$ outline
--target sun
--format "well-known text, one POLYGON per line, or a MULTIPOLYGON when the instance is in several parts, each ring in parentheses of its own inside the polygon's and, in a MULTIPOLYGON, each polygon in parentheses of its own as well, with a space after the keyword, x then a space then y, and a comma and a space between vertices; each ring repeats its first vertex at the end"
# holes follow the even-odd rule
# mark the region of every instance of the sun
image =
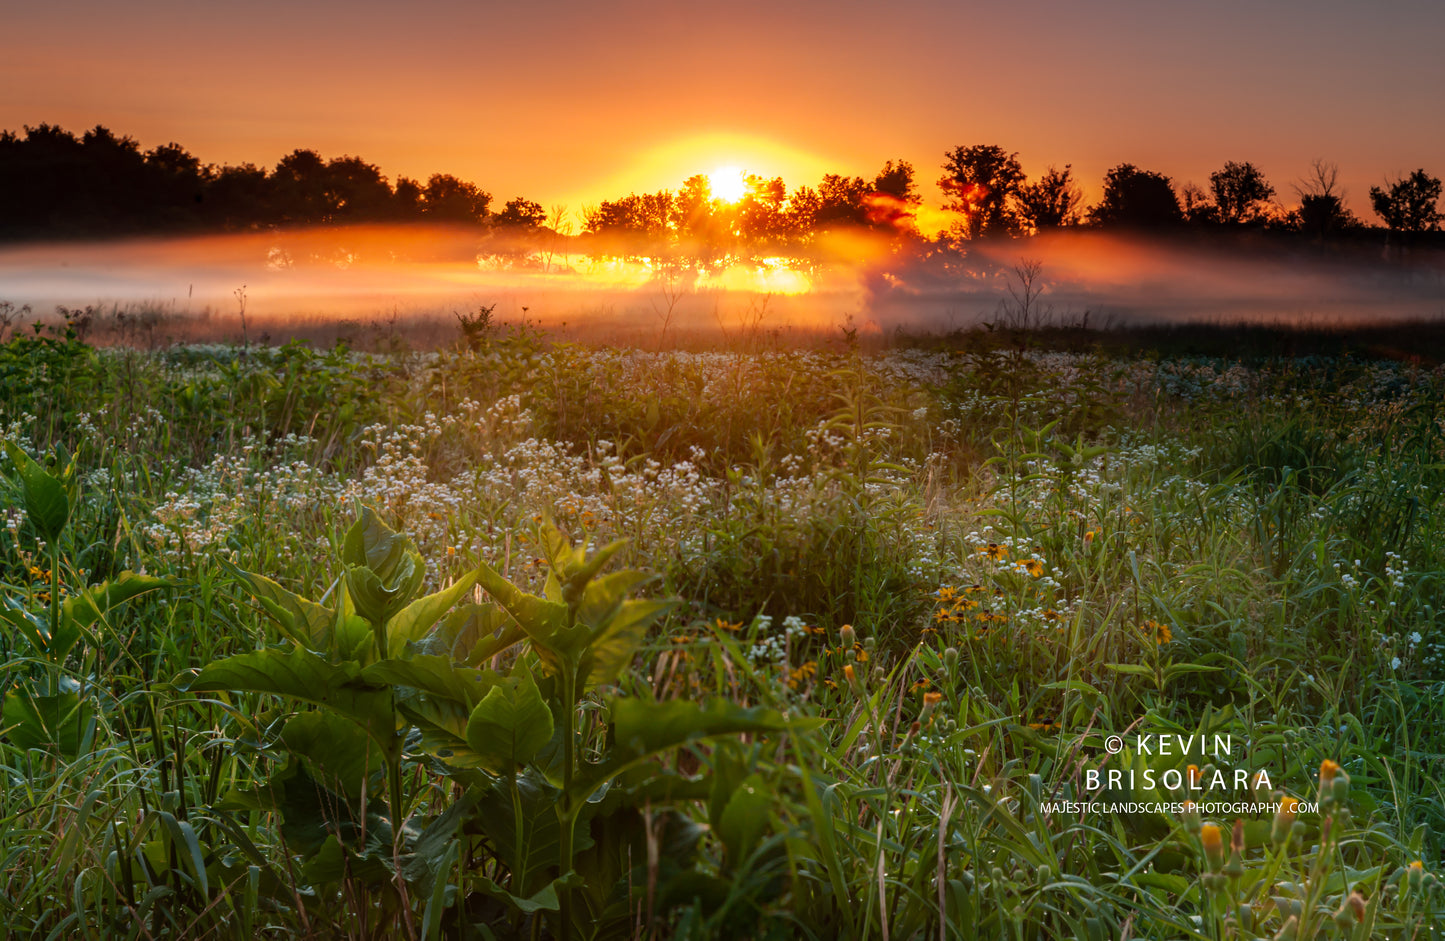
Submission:
POLYGON ((714 197, 726 203, 733 203, 743 198, 747 192, 747 184, 743 171, 735 167, 720 167, 706 174, 711 192, 714 197))

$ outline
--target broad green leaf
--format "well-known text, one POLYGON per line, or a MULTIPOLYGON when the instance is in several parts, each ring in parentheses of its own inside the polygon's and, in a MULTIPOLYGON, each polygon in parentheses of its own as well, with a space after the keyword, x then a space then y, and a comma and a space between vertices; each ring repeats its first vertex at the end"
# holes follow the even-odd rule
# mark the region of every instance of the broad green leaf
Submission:
POLYGON ((385 581, 393 573, 396 566, 407 553, 410 540, 403 534, 389 528, 370 507, 364 507, 361 515, 348 531, 344 539, 342 551, 342 562, 347 567, 364 567, 370 569, 385 581))
POLYGON ((577 610, 578 619, 594 628, 607 621, 624 601, 629 593, 641 585, 653 580, 655 576, 639 571, 628 570, 611 574, 589 582, 577 610))
POLYGON ((729 799, 719 821, 717 832, 727 850, 729 867, 735 868, 747 859, 768 827, 773 796, 767 781, 762 775, 754 773, 744 780, 729 799))
MULTIPOLYGON (((600 549, 584 561, 579 558, 568 566, 560 570, 560 577, 563 583, 564 600, 570 603, 577 603, 582 597, 589 583, 611 559, 614 555, 626 545, 627 540, 617 540, 600 549)), ((580 549, 576 555, 581 555, 580 549)))
POLYGON ((407 687, 435 698, 440 698, 463 705, 469 712, 501 679, 495 672, 454 665, 447 657, 425 654, 421 654, 405 659, 389 659, 372 664, 362 671, 361 677, 368 682, 378 685, 407 687))
POLYGON ((61 623, 52 641, 50 655, 57 661, 64 659, 85 630, 103 618, 113 607, 146 593, 175 585, 172 581, 125 571, 112 580, 90 588, 63 602, 61 623))
POLYGON ((368 684, 360 677, 361 667, 355 662, 332 664, 302 647, 285 650, 269 646, 261 650, 237 655, 208 665, 196 673, 183 673, 172 682, 177 688, 194 692, 231 691, 270 693, 310 702, 331 710, 356 722, 389 753, 398 747, 391 691, 368 684))
POLYGON ((414 601, 397 613, 387 624, 388 650, 385 655, 389 657, 398 656, 407 643, 417 641, 439 621, 477 582, 478 574, 472 571, 447 588, 414 601))
POLYGON ((453 662, 476 666, 499 651, 520 642, 527 636, 499 606, 489 603, 480 604, 468 603, 454 609, 416 646, 419 652, 443 656, 453 662))
POLYGON ((227 563, 223 563, 242 583, 249 592, 278 623, 284 635, 295 643, 319 652, 324 652, 330 647, 329 638, 337 616, 334 610, 306 599, 290 591, 263 575, 246 572, 227 563))
MULTIPOLYGON (((21 634, 34 647, 37 654, 47 654, 50 647, 50 633, 43 619, 18 606, 19 602, 14 602, 15 607, 0 607, 0 618, 21 634)), ((7 605, 12 604, 11 599, 5 598, 7 605)))
MULTIPOLYGON (((305 760, 313 778, 330 790, 344 795, 358 806, 366 790, 368 778, 383 767, 381 750, 355 722, 335 713, 317 710, 298 713, 287 721, 280 738, 290 753, 305 760)), ((378 787, 370 787, 370 794, 378 793, 378 787)))
POLYGON ((367 566, 349 566, 346 571, 346 584, 358 614, 374 624, 387 624, 410 603, 424 578, 424 569, 407 555, 394 567, 391 577, 385 579, 367 566))
POLYGON ((558 879, 548 883, 529 898, 521 898, 508 892, 492 880, 484 877, 474 877, 472 883, 484 893, 513 906, 521 914, 533 914, 539 911, 559 911, 559 902, 557 894, 558 879))
POLYGON ((87 727, 93 715, 93 708, 75 692, 65 692, 54 695, 35 695, 20 689, 13 689, 5 695, 0 717, 0 726, 9 742, 20 749, 55 749, 65 758, 75 758, 80 751, 87 727))
POLYGON ((491 688, 472 712, 467 725, 466 738, 469 745, 482 759, 485 767, 497 774, 511 774, 518 766, 529 762, 551 738, 554 728, 552 713, 543 699, 529 670, 522 666, 517 673, 491 688))
POLYGON ((511 615, 531 639, 539 645, 554 649, 553 644, 565 630, 567 625, 568 607, 564 604, 549 601, 522 591, 486 564, 482 563, 478 570, 478 580, 487 593, 511 615))
POLYGON ((588 800, 597 788, 635 764, 658 753, 712 736, 748 732, 805 731, 817 726, 821 720, 788 720, 775 711, 761 707, 744 708, 724 699, 714 699, 703 705, 683 700, 652 701, 629 697, 612 700, 612 713, 614 744, 605 761, 584 767, 574 780, 573 799, 578 802, 588 800))
POLYGON ((68 521, 72 504, 72 495, 64 481, 50 474, 12 441, 4 440, 4 447, 15 467, 21 483, 27 517, 41 538, 54 546, 68 521))
POLYGON ((614 682, 623 669, 627 667, 650 626, 664 613, 673 606, 673 602, 661 601, 636 600, 626 602, 616 611, 611 619, 590 644, 583 664, 587 671, 587 686, 595 686, 614 682))

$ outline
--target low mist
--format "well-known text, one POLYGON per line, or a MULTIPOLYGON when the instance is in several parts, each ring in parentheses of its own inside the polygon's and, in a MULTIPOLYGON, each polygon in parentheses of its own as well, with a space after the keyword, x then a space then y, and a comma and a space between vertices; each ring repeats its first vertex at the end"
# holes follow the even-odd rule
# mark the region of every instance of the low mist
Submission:
POLYGON ((691 268, 643 258, 629 261, 592 257, 581 240, 547 235, 512 241, 465 228, 366 227, 93 243, 33 244, 0 248, 0 301, 32 307, 32 317, 54 317, 56 307, 93 308, 100 317, 163 322, 164 339, 234 339, 244 312, 253 340, 344 333, 348 326, 431 322, 443 343, 455 332, 455 314, 490 308, 498 321, 525 321, 561 334, 642 343, 668 335, 832 330, 849 321, 868 333, 953 331, 992 321, 1010 325, 1184 323, 1259 323, 1320 327, 1445 318, 1445 267, 1439 253, 1384 257, 1379 249, 1242 239, 1220 246, 1079 231, 971 245, 963 258, 946 253, 902 252, 875 236, 826 236, 809 258, 770 258, 758 263, 691 268))

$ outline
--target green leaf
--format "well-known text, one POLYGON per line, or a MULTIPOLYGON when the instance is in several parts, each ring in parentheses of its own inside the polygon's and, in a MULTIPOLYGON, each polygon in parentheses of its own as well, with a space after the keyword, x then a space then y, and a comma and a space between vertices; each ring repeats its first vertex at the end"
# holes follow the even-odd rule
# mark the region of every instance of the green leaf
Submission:
POLYGON ((727 850, 729 867, 735 868, 748 858, 768 826, 773 795, 765 777, 755 772, 743 781, 728 801, 719 821, 718 834, 727 850))
MULTIPOLYGON (((584 562, 579 558, 571 565, 561 568, 560 575, 563 582, 564 601, 575 603, 581 599, 589 583, 611 559, 620 550, 627 544, 626 539, 615 541, 600 549, 584 562)), ((577 556, 582 555, 579 549, 577 556)))
POLYGON ((84 631, 103 618, 116 606, 141 595, 164 588, 173 587, 175 583, 166 579, 140 575, 127 571, 121 573, 114 579, 89 588, 63 602, 61 623, 52 640, 50 654, 53 659, 60 661, 69 653, 84 631))
POLYGON ((500 681, 495 672, 456 666, 447 657, 424 654, 405 659, 393 659, 381 661, 366 667, 361 674, 362 679, 377 685, 407 687, 425 694, 461 704, 469 711, 500 681))
POLYGON ((478 580, 487 593, 511 615, 529 638, 539 645, 560 653, 553 644, 560 639, 567 626, 568 607, 564 604, 549 601, 522 591, 484 562, 478 569, 478 580))
POLYGON ((65 692, 54 695, 35 695, 19 689, 13 689, 5 695, 0 715, 0 723, 9 742, 19 749, 56 749, 62 757, 73 758, 79 754, 87 727, 93 715, 93 708, 75 692, 65 692))
POLYGON ((472 712, 466 728, 466 741, 481 758, 485 767, 497 774, 510 774, 519 766, 531 760, 552 737, 554 726, 552 713, 543 699, 529 670, 522 666, 517 673, 492 688, 472 712))
POLYGON ((407 536, 388 527, 370 507, 364 507, 361 515, 343 538, 342 561, 346 567, 363 567, 372 570, 381 580, 388 580, 407 553, 411 543, 407 536))
POLYGON ((1148 666, 1137 664, 1107 663, 1104 667, 1118 673, 1144 676, 1152 678, 1155 677, 1155 671, 1148 666))
POLYGON ((610 574, 588 583, 577 610, 578 619, 594 628, 605 623, 623 603, 629 593, 641 585, 653 580, 654 576, 640 571, 629 570, 610 574))
POLYGON ((263 575, 244 571, 228 563, 222 563, 239 579, 247 590, 278 623, 284 635, 295 643, 319 652, 324 652, 330 647, 329 638, 337 616, 335 611, 295 594, 263 575))
MULTIPOLYGON (((281 740, 288 751, 306 761, 312 777, 331 791, 344 795, 355 805, 359 806, 369 778, 383 767, 381 750, 354 721, 335 713, 316 710, 299 713, 288 720, 281 734, 281 740)), ((375 795, 379 788, 373 787, 369 791, 375 795)))
POLYGON ((409 604, 424 579, 424 568, 410 556, 406 556, 393 568, 391 579, 385 579, 367 566, 351 566, 346 569, 346 584, 358 614, 373 624, 386 625, 409 604))
POLYGON ((648 629, 659 617, 673 606, 674 602, 635 600, 624 603, 589 645, 584 665, 587 669, 587 686, 595 686, 614 682, 623 669, 630 663, 636 650, 644 639, 648 629))
POLYGON ((63 480, 50 474, 12 441, 4 440, 4 446, 20 478, 27 517, 41 538, 51 545, 55 544, 69 519, 72 503, 70 489, 63 480))
POLYGON ((417 641, 439 621, 442 617, 467 592, 477 583, 478 573, 472 571, 447 588, 414 601, 397 613, 387 624, 388 648, 384 656, 393 657, 398 656, 407 643, 417 641))
POLYGON ((745 708, 723 699, 713 699, 706 706, 683 700, 651 701, 630 697, 614 699, 611 706, 614 744, 603 763, 585 766, 574 780, 572 800, 576 803, 590 799, 597 788, 638 762, 658 753, 712 736, 750 732, 805 731, 816 727, 822 720, 788 720, 776 711, 760 707, 745 708))
POLYGON ((361 667, 355 662, 331 664, 303 647, 284 649, 270 647, 234 656, 208 665, 197 673, 189 672, 179 675, 172 683, 179 689, 194 692, 229 691, 270 693, 316 704, 346 717, 359 725, 389 754, 398 748, 391 690, 370 685, 360 677, 361 667))

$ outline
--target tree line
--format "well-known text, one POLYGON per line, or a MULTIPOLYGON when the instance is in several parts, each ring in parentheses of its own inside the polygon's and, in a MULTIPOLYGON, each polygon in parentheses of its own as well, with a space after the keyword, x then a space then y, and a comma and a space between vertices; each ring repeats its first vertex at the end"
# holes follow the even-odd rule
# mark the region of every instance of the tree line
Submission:
MULTIPOLYGON (((1100 202, 1087 207, 1071 166, 1049 167, 1037 179, 1028 179, 1015 152, 989 144, 957 147, 946 153, 938 181, 956 221, 934 237, 921 232, 915 219, 922 203, 912 164, 890 160, 871 178, 827 173, 817 185, 789 189, 780 177, 747 176, 744 196, 731 202, 716 198, 705 175, 692 176, 677 189, 629 195, 582 208, 582 236, 597 246, 628 252, 652 250, 661 243, 701 258, 805 249, 820 236, 835 231, 869 232, 893 239, 960 247, 970 239, 1024 236, 1071 226, 1123 229, 1278 229, 1320 240, 1375 227, 1405 239, 1441 229, 1441 180, 1421 169, 1370 190, 1370 207, 1382 225, 1372 226, 1347 209, 1335 166, 1316 160, 1308 178, 1295 184, 1296 205, 1284 207, 1275 188, 1252 162, 1226 162, 1202 187, 1124 162, 1105 173, 1100 202)), ((423 182, 402 176, 392 183, 372 164, 352 155, 325 159, 314 150, 294 150, 269 170, 250 164, 218 166, 204 163, 176 142, 143 151, 135 140, 98 126, 79 136, 43 123, 20 132, 0 131, 0 237, 13 239, 193 231, 240 231, 295 226, 418 221, 448 222, 555 234, 565 213, 517 196, 495 211, 492 195, 473 183, 442 172, 423 182)))
POLYGON ((425 183, 402 176, 392 185, 378 167, 352 155, 325 160, 315 150, 295 149, 269 170, 250 164, 219 166, 205 164, 179 144, 171 143, 143 151, 134 139, 98 126, 78 136, 56 126, 25 127, 23 134, 0 132, 0 237, 16 238, 119 235, 176 231, 234 231, 293 226, 415 221, 462 223, 541 224, 542 207, 519 197, 494 213, 491 194, 471 182, 443 173, 432 174, 425 183))

